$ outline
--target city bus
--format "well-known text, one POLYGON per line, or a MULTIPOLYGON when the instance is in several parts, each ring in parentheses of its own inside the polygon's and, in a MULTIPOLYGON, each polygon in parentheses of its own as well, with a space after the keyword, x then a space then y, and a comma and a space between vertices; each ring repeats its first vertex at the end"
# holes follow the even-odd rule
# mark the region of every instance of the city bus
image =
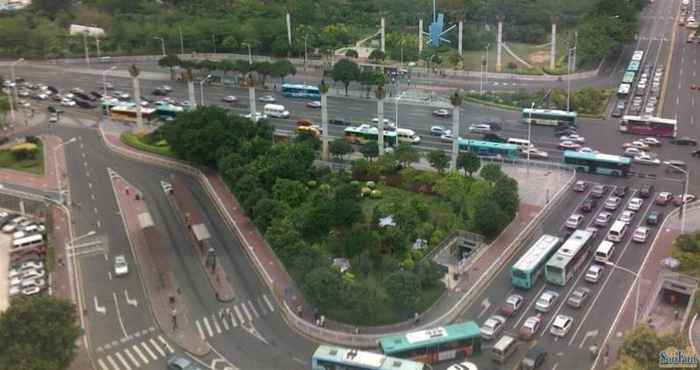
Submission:
POLYGON ((677 136, 677 120, 648 116, 637 116, 625 115, 620 122, 619 127, 619 132, 648 136, 666 137, 673 138, 677 136))
POLYGON ((288 84, 286 83, 282 85, 282 95, 287 96, 285 97, 303 98, 315 100, 320 100, 320 91, 318 87, 309 85, 299 84, 288 84))
POLYGON ((472 321, 468 321, 447 326, 412 332, 401 335, 386 336, 379 339, 380 349, 385 355, 402 358, 408 358, 425 363, 432 364, 453 359, 467 357, 481 351, 481 337, 479 325, 472 321))
POLYGON ((644 55, 644 51, 642 50, 637 50, 633 52, 632 61, 636 61, 641 62, 641 59, 642 61, 644 55))
POLYGON ((524 289, 530 289, 537 281, 544 269, 546 263, 557 250, 562 240, 555 236, 545 234, 541 236, 539 240, 533 244, 531 248, 511 267, 511 281, 513 286, 524 289))
MULTIPOLYGON (((108 108, 109 116, 114 120, 126 121, 133 122, 137 122, 137 110, 135 104, 129 104, 125 105, 119 105, 108 108)), ((152 121, 157 118, 156 109, 152 108, 145 107, 141 107, 141 114, 143 122, 148 122, 152 121)))
POLYGON ((617 92, 617 96, 624 99, 625 98, 628 96, 631 89, 631 85, 626 83, 623 83, 619 85, 617 92))
POLYGON ((640 67, 640 62, 635 60, 632 60, 629 64, 626 71, 635 73, 639 71, 640 67))
POLYGON ((597 153, 588 153, 568 150, 564 152, 564 163, 572 165, 579 171, 614 176, 627 176, 631 166, 632 160, 626 157, 614 155, 597 153))
POLYGON ((380 354, 370 352, 325 345, 320 345, 312 356, 312 370, 338 370, 342 369, 365 370, 431 370, 430 366, 423 363, 417 362, 411 360, 395 358, 380 354))
POLYGON ((185 111, 184 107, 177 106, 170 104, 161 104, 157 106, 156 111, 159 118, 164 120, 168 120, 176 118, 177 114, 185 111))
POLYGON ((588 252, 588 244, 593 239, 593 235, 590 231, 582 230, 576 230, 548 261, 545 266, 545 279, 549 282, 556 285, 565 286, 567 283, 585 262, 588 252))
POLYGON ((627 71, 629 72, 625 72, 623 76, 622 83, 629 84, 634 83, 635 73, 631 71, 627 71))
MULTIPOLYGON (((355 127, 351 126, 344 128, 344 135, 345 139, 352 143, 365 144, 370 141, 378 141, 378 128, 367 124, 362 124, 355 127)), ((384 142, 389 145, 393 145, 396 143, 397 135, 396 131, 390 131, 384 130, 384 142)))
POLYGON ((522 111, 522 122, 526 124, 532 124, 550 126, 561 126, 559 125, 575 126, 577 116, 576 112, 569 112, 561 110, 537 109, 524 108, 522 111))
POLYGON ((481 156, 500 156, 506 159, 517 159, 519 152, 519 146, 514 144, 492 142, 488 141, 474 140, 458 138, 459 151, 469 151, 481 156))

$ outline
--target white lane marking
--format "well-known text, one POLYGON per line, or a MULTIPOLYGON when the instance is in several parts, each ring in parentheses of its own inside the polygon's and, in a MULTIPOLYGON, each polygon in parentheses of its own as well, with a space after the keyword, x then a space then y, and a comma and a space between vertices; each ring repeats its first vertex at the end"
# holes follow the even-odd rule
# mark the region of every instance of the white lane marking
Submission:
POLYGON ((165 357, 165 352, 164 352, 153 338, 150 338, 149 341, 154 348, 159 352, 162 357, 165 357))
POLYGON ((517 320, 513 326, 514 331, 518 326, 519 326, 521 321, 525 318, 527 314, 535 303, 536 303, 537 299, 542 293, 547 286, 546 284, 542 286, 542 287, 534 296, 535 298, 531 300, 531 302, 521 311, 523 311, 519 319, 517 320))
POLYGON ((490 308, 491 304, 488 299, 488 297, 484 299, 481 304, 482 310, 478 315, 477 318, 479 318, 483 316, 489 308, 490 308))
POLYGON ((113 296, 116 310, 118 319, 119 322, 124 335, 124 337, 128 337, 128 334, 126 330, 121 316, 117 298, 116 293, 117 292, 113 292, 113 296))
POLYGON ((92 188, 92 183, 88 182, 88 186, 91 190, 92 188))
POLYGON ((158 338, 164 345, 166 348, 170 353, 174 353, 174 351, 167 341, 160 335, 159 334, 158 338))
POLYGON ((104 306, 100 306, 98 302, 98 300, 96 296, 94 296, 94 300, 95 310, 99 313, 104 314, 102 315, 106 314, 106 307, 104 306))
POLYGON ((264 305, 262 300, 261 297, 256 297, 256 302, 260 308, 260 315, 263 316, 268 313, 267 312, 265 305, 264 305))
POLYGON ((226 316, 225 314, 222 318, 222 323, 224 327, 224 330, 227 331, 229 330, 229 326, 227 320, 226 321, 226 316))
POLYGON ((104 370, 109 370, 103 360, 101 359, 102 358, 98 359, 98 364, 99 364, 101 369, 104 370))
POLYGON ((97 207, 94 207, 94 213, 97 214, 98 214, 99 211, 98 211, 97 207))
MULTIPOLYGON (((676 105, 680 104, 679 103, 679 98, 677 95, 676 101, 676 105)), ((679 85, 679 90, 681 87, 680 86, 680 82, 679 85)))
POLYGON ((127 290, 124 290, 125 299, 127 303, 128 304, 134 306, 134 307, 138 307, 138 302, 136 299, 130 298, 127 290))
POLYGON ((200 323, 199 320, 196 320, 195 323, 197 327, 201 339, 204 340, 206 339, 205 335, 203 331, 200 323))
POLYGON ((596 330, 593 330, 586 332, 580 343, 578 347, 580 349, 582 349, 584 344, 589 337, 593 337, 594 338, 599 334, 599 330, 598 329, 594 329, 596 330))
POLYGON ((253 312, 253 313, 256 317, 257 318, 261 317, 260 316, 254 306, 252 300, 251 302, 249 299, 248 304, 253 312))
POLYGON ((234 309, 239 322, 241 323, 241 324, 245 322, 245 321, 238 307, 239 306, 234 306, 234 309))
POLYGON ((114 370, 118 370, 120 369, 116 362, 114 360, 111 356, 112 355, 108 355, 107 358, 107 360, 111 365, 114 370))
POLYGON ((143 348, 149 355, 154 361, 157 360, 157 356, 155 355, 147 344, 147 342, 143 341, 145 342, 141 342, 141 345, 143 348))
MULTIPOLYGON (((235 317, 232 312, 231 314, 228 315, 231 321, 232 327, 237 327, 238 325, 235 319, 235 317)), ((230 310, 229 312, 231 312, 230 310)))
POLYGON ((249 322, 252 322, 253 320, 252 316, 249 312, 244 302, 242 305, 241 305, 245 314, 248 319, 249 322))
POLYGON ((144 364, 148 364, 150 362, 147 357, 143 354, 141 350, 138 346, 139 345, 133 345, 132 348, 136 354, 137 354, 144 364))
MULTIPOLYGON (((116 356, 118 360, 122 363, 127 370, 131 370, 131 367, 121 354, 120 352, 116 352, 116 356)), ((116 368, 118 368, 117 366, 116 368)))
POLYGON ((267 294, 263 294, 263 298, 265 301, 271 312, 274 312, 274 308, 270 301, 266 295, 267 294))
POLYGON ((203 319, 204 325, 207 331, 209 337, 212 337, 213 335, 213 333, 207 317, 203 317, 203 319))
POLYGON ((212 321, 214 325, 215 331, 216 329, 217 334, 219 334, 221 333, 221 329, 219 324, 215 317, 215 314, 212 314, 212 321))
POLYGON ((140 368, 141 365, 137 360, 131 353, 128 348, 125 348, 123 351, 129 358, 132 362, 138 368, 140 368))

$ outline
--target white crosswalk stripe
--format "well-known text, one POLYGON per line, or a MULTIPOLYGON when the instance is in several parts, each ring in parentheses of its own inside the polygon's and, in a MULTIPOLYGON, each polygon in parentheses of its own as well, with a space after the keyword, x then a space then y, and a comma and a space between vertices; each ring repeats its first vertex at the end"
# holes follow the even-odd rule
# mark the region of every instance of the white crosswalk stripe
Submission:
POLYGON ((132 348, 141 361, 142 363, 147 364, 150 362, 147 357, 143 354, 141 350, 138 346, 139 345, 133 345, 132 348))
POLYGON ((238 319, 238 322, 242 324, 245 322, 245 321, 238 307, 239 306, 234 306, 234 310, 238 319))
POLYGON ((203 319, 204 325, 207 331, 209 337, 213 336, 213 333, 207 317, 204 317, 203 319))
POLYGON ((222 317, 222 323, 224 327, 224 330, 227 331, 229 330, 229 325, 226 319, 227 314, 226 316, 225 313, 222 317))
MULTIPOLYGON (((121 354, 120 352, 116 352, 116 354, 115 354, 117 358, 124 366, 127 370, 131 370, 131 367, 121 354)), ((119 368, 115 366, 115 370, 119 368)))
POLYGON ((205 335, 203 331, 200 323, 199 320, 195 320, 195 323, 199 333, 201 339, 204 340, 206 339, 205 335))
POLYGON ((154 361, 158 359, 148 346, 146 341, 140 343, 145 352, 147 352, 149 355, 154 361))
POLYGON ((274 312, 274 308, 270 301, 266 295, 267 294, 263 294, 263 298, 265 301, 270 311, 270 312, 274 312))
POLYGON ((98 359, 98 364, 99 364, 101 369, 104 370, 109 370, 108 368, 102 359, 100 359, 102 358, 98 359))
POLYGON ((254 306, 252 301, 248 300, 250 301, 247 302, 249 306, 253 312, 256 317, 257 318, 261 317, 260 316, 254 306))
POLYGON ((232 327, 236 327, 238 326, 238 322, 237 324, 235 317, 232 310, 231 312, 230 310, 230 315, 228 315, 232 325, 232 327))
POLYGON ((165 357, 165 352, 164 352, 153 338, 149 338, 149 341, 154 348, 159 352, 162 357, 165 357))
POLYGON ((108 354, 107 359, 107 360, 111 365, 114 370, 116 370, 120 369, 116 362, 115 361, 110 354, 109 356, 108 354))
POLYGON ((249 322, 252 322, 253 320, 253 319, 246 306, 244 302, 241 306, 245 314, 248 319, 249 322))
POLYGON ((158 338, 163 344, 166 348, 171 354, 175 352, 174 351, 173 349, 165 339, 160 335, 159 334, 158 338))
POLYGON ((267 312, 265 306, 262 301, 261 297, 256 297, 256 302, 259 307, 260 307, 261 315, 262 316, 264 316, 267 312))
POLYGON ((212 314, 212 321, 214 325, 214 329, 216 330, 217 334, 221 334, 221 332, 222 332, 219 324, 217 320, 216 319, 215 314, 212 314))
POLYGON ((139 369, 141 365, 131 353, 128 348, 125 348, 123 351, 135 365, 139 369))

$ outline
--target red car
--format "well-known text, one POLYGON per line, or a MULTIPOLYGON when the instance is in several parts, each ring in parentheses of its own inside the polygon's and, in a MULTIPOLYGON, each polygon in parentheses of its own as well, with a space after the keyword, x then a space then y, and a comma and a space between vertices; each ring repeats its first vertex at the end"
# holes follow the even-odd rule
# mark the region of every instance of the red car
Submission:
POLYGON ((519 295, 514 294, 509 296, 504 304, 501 308, 501 312, 506 316, 511 316, 520 309, 521 309, 524 303, 524 298, 519 295))
POLYGON ((542 324, 542 320, 539 314, 536 316, 532 316, 527 318, 520 329, 519 334, 520 338, 524 340, 528 340, 532 339, 539 330, 542 324))
POLYGON ((669 192, 662 192, 656 197, 655 202, 658 205, 664 206, 666 205, 673 200, 673 195, 669 192))
POLYGON ((695 195, 686 193, 687 194, 680 194, 675 197, 674 196, 673 202, 675 206, 680 206, 684 203, 688 204, 696 200, 696 196, 695 195))

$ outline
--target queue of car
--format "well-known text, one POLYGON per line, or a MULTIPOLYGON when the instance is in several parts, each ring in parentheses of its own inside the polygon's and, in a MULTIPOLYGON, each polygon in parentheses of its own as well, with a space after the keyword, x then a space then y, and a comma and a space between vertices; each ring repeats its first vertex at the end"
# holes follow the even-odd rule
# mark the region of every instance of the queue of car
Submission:
POLYGON ((8 274, 9 296, 32 296, 40 293, 48 287, 48 278, 45 266, 46 245, 45 238, 46 229, 44 225, 34 220, 30 217, 7 213, 3 211, 0 215, 1 225, 0 229, 3 233, 11 235, 12 241, 9 247, 10 263, 8 274))

